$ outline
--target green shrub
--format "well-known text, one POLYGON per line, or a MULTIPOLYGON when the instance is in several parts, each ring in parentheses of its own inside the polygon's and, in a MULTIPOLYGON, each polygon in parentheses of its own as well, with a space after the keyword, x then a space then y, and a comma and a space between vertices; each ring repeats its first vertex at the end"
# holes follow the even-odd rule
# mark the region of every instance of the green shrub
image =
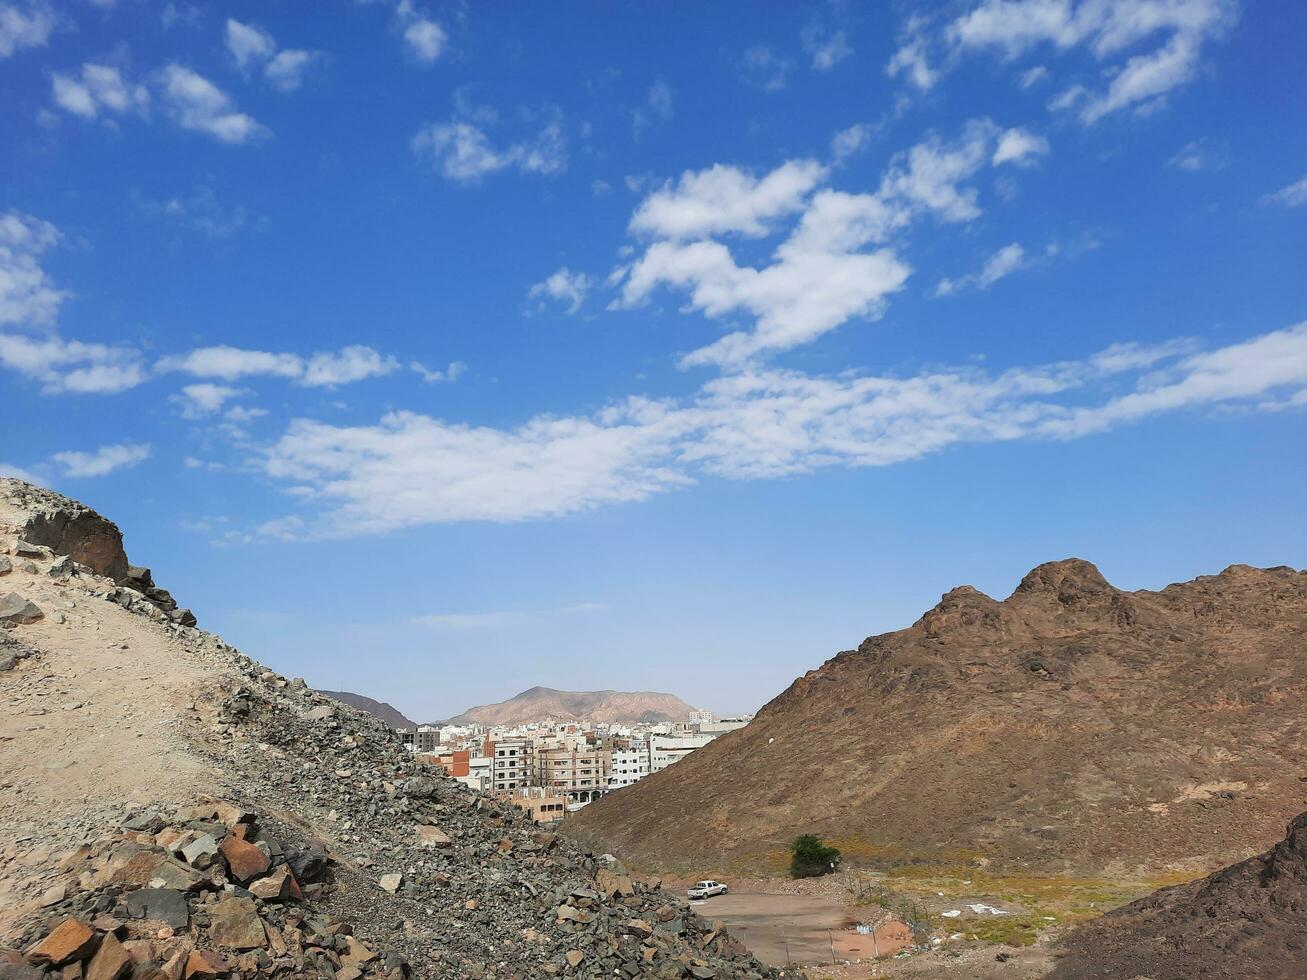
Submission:
POLYGON ((815 877, 830 873, 837 868, 840 858, 840 851, 836 848, 825 845, 816 835, 802 835, 794 840, 791 846, 791 874, 793 878, 815 877))

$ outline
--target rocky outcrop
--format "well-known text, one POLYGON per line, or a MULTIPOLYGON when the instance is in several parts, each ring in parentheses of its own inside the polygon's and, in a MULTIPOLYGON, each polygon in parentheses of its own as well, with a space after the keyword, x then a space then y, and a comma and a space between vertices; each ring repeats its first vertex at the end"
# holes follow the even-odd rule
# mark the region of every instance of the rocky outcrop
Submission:
MULTIPOLYGON (((85 505, 55 492, 14 478, 0 476, 0 524, 6 524, 18 539, 15 546, 15 555, 50 560, 48 574, 58 579, 78 573, 78 566, 94 574, 108 578, 123 588, 120 603, 146 602, 153 606, 166 618, 181 625, 194 626, 197 620, 189 609, 182 609, 168 591, 155 586, 150 568, 130 565, 124 548, 122 534, 116 524, 85 505)), ((7 572, 9 567, 1 567, 0 574, 7 572)))
POLYGON ((380 719, 392 728, 416 729, 417 725, 391 704, 350 692, 323 690, 320 692, 350 706, 366 712, 380 719))
POLYGON ((1076 930, 1066 939, 1067 952, 1048 980, 1085 980, 1148 977, 1152 980, 1188 980, 1197 976, 1214 980, 1242 980, 1255 975, 1260 980, 1298 980, 1305 975, 1304 958, 1307 953, 1307 816, 1305 812, 1291 822, 1283 840, 1266 852, 1194 882, 1164 889, 1116 910, 1076 930))
POLYGON ((129 563, 123 545, 123 536, 117 525, 85 505, 50 490, 13 478, 0 478, 0 501, 20 516, 14 530, 27 542, 48 547, 55 555, 66 555, 99 574, 121 583, 127 578, 129 563))
POLYGON ((771 868, 787 842, 803 832, 826 836, 868 864, 987 862, 990 867, 1049 872, 1167 871, 1178 863, 1203 871, 1264 848, 1301 806, 1307 740, 1301 717, 1307 686, 1307 573, 1285 567, 1257 569, 1239 565, 1155 592, 1118 590, 1088 561, 1070 559, 1037 566, 1001 601, 968 586, 952 589, 912 627, 871 637, 795 681, 743 729, 729 733, 665 770, 587 806, 564 826, 580 840, 651 867, 697 874, 771 868))

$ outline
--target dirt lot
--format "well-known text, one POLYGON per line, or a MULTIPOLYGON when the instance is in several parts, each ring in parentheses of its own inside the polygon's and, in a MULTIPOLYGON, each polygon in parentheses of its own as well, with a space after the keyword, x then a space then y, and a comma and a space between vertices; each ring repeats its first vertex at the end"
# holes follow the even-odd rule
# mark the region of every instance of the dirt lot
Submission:
POLYGON ((763 961, 773 965, 800 964, 832 964, 832 957, 839 962, 871 959, 878 952, 882 955, 891 954, 907 946, 908 934, 899 923, 887 923, 871 935, 862 935, 853 930, 858 920, 839 901, 820 896, 746 892, 729 894, 691 903, 701 915, 714 920, 721 920, 763 961))

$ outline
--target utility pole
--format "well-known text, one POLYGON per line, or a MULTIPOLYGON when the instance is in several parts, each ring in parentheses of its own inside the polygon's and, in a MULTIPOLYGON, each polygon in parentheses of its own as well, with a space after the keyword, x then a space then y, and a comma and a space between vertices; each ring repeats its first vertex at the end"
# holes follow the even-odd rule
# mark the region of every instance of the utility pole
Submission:
POLYGON ((832 930, 828 929, 828 939, 830 944, 830 948, 832 960, 832 965, 836 965, 837 962, 833 942, 833 934, 832 930))

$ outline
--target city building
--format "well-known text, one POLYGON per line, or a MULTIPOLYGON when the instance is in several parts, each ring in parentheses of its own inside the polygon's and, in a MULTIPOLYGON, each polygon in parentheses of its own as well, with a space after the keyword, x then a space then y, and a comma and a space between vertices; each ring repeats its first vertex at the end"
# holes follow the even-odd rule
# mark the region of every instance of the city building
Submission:
POLYGON ((541 748, 536 753, 536 785, 553 791, 565 797, 573 803, 588 803, 602 795, 608 788, 612 754, 608 750, 579 747, 572 745, 555 748, 541 748))
POLYGON ((611 752, 610 774, 607 787, 612 790, 630 785, 649 774, 650 764, 648 741, 644 740, 625 748, 614 748, 611 752))
POLYGON ((485 754, 492 760, 491 779, 491 789, 496 792, 510 791, 533 784, 533 744, 525 739, 508 739, 498 741, 487 741, 485 754))

